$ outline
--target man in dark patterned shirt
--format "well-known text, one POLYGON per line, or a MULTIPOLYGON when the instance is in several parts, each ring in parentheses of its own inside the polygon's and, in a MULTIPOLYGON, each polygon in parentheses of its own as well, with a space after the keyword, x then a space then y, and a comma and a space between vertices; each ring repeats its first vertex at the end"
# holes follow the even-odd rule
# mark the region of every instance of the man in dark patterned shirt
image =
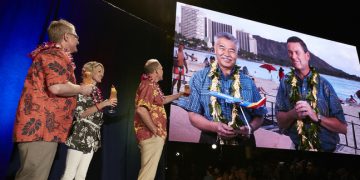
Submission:
POLYGON ((48 29, 50 41, 40 46, 31 53, 31 57, 33 62, 28 71, 21 97, 19 102, 14 129, 14 141, 18 143, 21 166, 16 175, 15 179, 38 180, 47 180, 57 148, 59 142, 65 142, 71 126, 73 118, 73 113, 76 106, 76 94, 82 94, 87 95, 91 93, 93 86, 89 85, 84 86, 76 85, 76 81, 74 73, 75 66, 72 60, 71 53, 77 52, 78 38, 74 25, 64 20, 52 21, 48 29))

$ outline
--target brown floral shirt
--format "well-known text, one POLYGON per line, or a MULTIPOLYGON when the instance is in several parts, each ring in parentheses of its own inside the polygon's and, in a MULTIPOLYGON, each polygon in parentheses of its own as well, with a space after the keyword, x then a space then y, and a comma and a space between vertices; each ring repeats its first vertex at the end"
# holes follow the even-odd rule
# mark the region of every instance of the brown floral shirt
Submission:
MULTIPOLYGON (((79 94, 77 97, 77 106, 75 110, 75 120, 72 127, 70 134, 65 144, 71 148, 80 151, 84 153, 89 153, 92 149, 95 153, 101 146, 101 136, 100 129, 103 123, 103 111, 98 111, 85 117, 80 117, 86 110, 95 105, 94 98, 91 96, 86 96, 79 94)), ((94 94, 94 96, 98 96, 98 94, 94 94)), ((95 89, 99 90, 96 86, 95 89)))
POLYGON ((65 142, 69 132, 72 123, 74 110, 76 106, 76 97, 62 97, 52 94, 48 89, 48 87, 56 84, 62 84, 68 82, 76 83, 74 72, 75 66, 70 55, 64 51, 57 45, 54 43, 44 43, 31 53, 31 57, 33 62, 28 72, 18 106, 14 128, 14 142, 21 142, 42 141, 55 142, 65 142))
MULTIPOLYGON (((141 81, 136 93, 135 104, 136 108, 141 106, 146 108, 149 112, 152 120, 158 129, 157 131, 160 136, 165 140, 167 133, 166 129, 167 125, 166 113, 164 107, 163 103, 164 99, 164 95, 159 87, 158 83, 154 82, 149 79, 145 79, 141 81)), ((153 133, 149 130, 139 115, 135 113, 134 121, 134 125, 136 137, 138 142, 145 140, 152 137, 153 133)))

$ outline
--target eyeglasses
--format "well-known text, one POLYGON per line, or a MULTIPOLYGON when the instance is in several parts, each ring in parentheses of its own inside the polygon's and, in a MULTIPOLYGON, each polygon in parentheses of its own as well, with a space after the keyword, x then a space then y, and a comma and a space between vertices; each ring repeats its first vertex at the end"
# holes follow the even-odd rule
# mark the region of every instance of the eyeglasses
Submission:
POLYGON ((79 40, 79 36, 75 34, 71 33, 67 33, 73 36, 78 40, 79 40))

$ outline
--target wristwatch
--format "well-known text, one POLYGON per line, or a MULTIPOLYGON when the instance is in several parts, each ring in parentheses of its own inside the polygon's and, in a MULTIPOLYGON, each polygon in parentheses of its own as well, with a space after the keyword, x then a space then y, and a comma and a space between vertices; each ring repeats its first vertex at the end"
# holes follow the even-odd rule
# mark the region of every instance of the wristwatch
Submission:
POLYGON ((318 119, 317 124, 320 125, 321 125, 322 120, 323 116, 319 113, 317 116, 318 119))

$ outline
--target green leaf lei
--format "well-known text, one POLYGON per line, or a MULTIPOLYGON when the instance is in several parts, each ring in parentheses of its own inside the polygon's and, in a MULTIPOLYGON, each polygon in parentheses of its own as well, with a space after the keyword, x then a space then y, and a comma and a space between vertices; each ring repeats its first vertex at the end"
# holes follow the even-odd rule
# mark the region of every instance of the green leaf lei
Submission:
MULTIPOLYGON (((320 130, 319 125, 314 122, 308 117, 304 118, 306 119, 300 120, 298 118, 296 125, 297 131, 300 138, 299 147, 298 145, 299 150, 317 151, 321 150, 319 137, 318 134, 320 130), (306 128, 305 124, 310 124, 310 128, 306 128)), ((310 66, 311 75, 308 79, 308 87, 310 90, 306 96, 306 101, 310 103, 310 106, 314 109, 315 113, 319 113, 319 110, 317 106, 317 91, 318 80, 320 76, 315 70, 316 69, 310 66)), ((295 75, 295 69, 291 67, 291 71, 289 74, 289 78, 287 81, 287 83, 291 84, 291 88, 289 96, 290 96, 290 102, 292 103, 293 107, 297 101, 301 100, 299 89, 297 86, 298 81, 295 75)))
MULTIPOLYGON (((234 106, 233 104, 232 111, 232 117, 231 122, 227 120, 222 113, 221 107, 217 100, 217 98, 211 95, 210 99, 209 108, 210 108, 210 112, 215 122, 220 122, 225 123, 234 128, 237 129, 244 125, 243 123, 240 119, 238 113, 238 109, 235 104, 234 106)), ((209 88, 210 91, 213 91, 220 92, 220 83, 219 78, 221 73, 217 71, 217 63, 216 61, 210 64, 210 72, 208 76, 211 78, 211 85, 209 88)), ((240 90, 241 90, 240 78, 240 74, 239 73, 240 67, 235 65, 234 70, 232 77, 233 81, 231 87, 232 87, 231 96, 235 97, 236 98, 241 98, 240 90)))

